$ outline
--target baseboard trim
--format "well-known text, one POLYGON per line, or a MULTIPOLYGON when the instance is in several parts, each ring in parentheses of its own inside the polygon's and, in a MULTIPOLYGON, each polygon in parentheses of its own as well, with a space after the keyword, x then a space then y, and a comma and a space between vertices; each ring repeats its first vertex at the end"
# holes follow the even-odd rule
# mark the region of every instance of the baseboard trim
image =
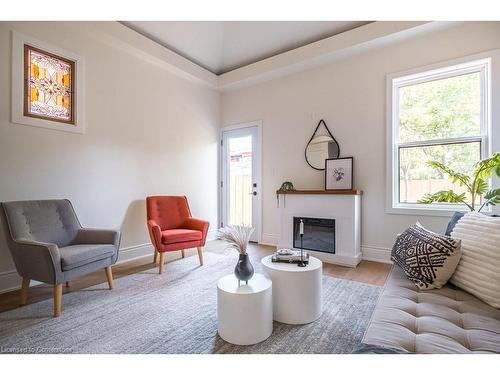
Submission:
POLYGON ((279 242, 279 235, 266 233, 262 233, 261 241, 258 243, 260 244, 268 246, 277 246, 279 242))
MULTIPOLYGON (((147 256, 151 256, 153 251, 151 242, 150 243, 142 244, 128 247, 120 249, 118 259, 116 265, 147 256)), ((0 273, 0 294, 20 289, 21 285, 22 278, 18 274, 15 269, 0 273)), ((33 280, 32 280, 29 286, 35 286, 43 283, 33 280)))
MULTIPOLYGON (((153 255, 153 247, 151 243, 142 244, 126 247, 120 249, 118 259, 116 264, 121 264, 142 258, 153 255)), ((7 271, 0 272, 0 294, 20 289, 22 279, 18 274, 16 269, 7 271)), ((166 259, 167 262, 171 260, 179 257, 178 252, 168 253, 166 259)), ((196 254, 196 249, 189 249, 185 251, 187 256, 196 254)), ((32 280, 30 286, 39 285, 43 283, 32 280)), ((210 231, 207 235, 207 241, 213 241, 215 238, 210 238, 210 231)), ((215 237, 216 235, 216 231, 212 231, 215 237)))
POLYGON ((315 257, 326 263, 344 266, 354 268, 362 261, 361 253, 356 256, 348 256, 337 254, 332 254, 320 252, 313 251, 307 250, 310 255, 315 257))
MULTIPOLYGON (((11 271, 0 272, 0 294, 15 290, 20 289, 22 278, 18 274, 16 270, 9 270, 11 271)), ((29 285, 33 286, 41 283, 32 281, 29 285)))
MULTIPOLYGON (((351 267, 355 267, 361 259, 371 261, 392 264, 390 257, 391 249, 382 247, 361 245, 361 257, 347 257, 336 254, 331 255, 322 253, 315 252, 315 256, 327 262, 351 267)), ((264 233, 262 235, 262 241, 258 244, 270 246, 278 246, 280 237, 278 234, 264 233)))
POLYGON ((128 247, 120 249, 118 257, 116 264, 121 264, 130 261, 148 256, 152 256, 153 252, 153 245, 150 243, 144 243, 146 244, 141 244, 128 247))
MULTIPOLYGON (((152 256, 153 250, 151 243, 145 243, 120 249, 117 265, 148 256, 152 256)), ((361 246, 362 255, 362 259, 365 260, 391 264, 392 262, 390 259, 391 249, 387 248, 371 246, 361 246)), ((20 289, 21 279, 16 270, 11 270, 0 272, 0 294, 20 289)), ((279 239, 277 235, 263 233, 260 244, 270 246, 277 246, 279 239)), ((326 261, 332 261, 337 264, 341 264, 352 267, 356 265, 357 259, 340 259, 338 255, 333 259, 323 259, 326 261)), ((207 235, 207 241, 212 241, 216 239, 217 230, 211 230, 207 235)), ((31 286, 38 285, 40 282, 32 281, 31 286)))
POLYGON ((361 246, 362 256, 363 260, 373 261, 378 262, 392 264, 391 258, 391 249, 389 248, 370 246, 365 246, 361 246))

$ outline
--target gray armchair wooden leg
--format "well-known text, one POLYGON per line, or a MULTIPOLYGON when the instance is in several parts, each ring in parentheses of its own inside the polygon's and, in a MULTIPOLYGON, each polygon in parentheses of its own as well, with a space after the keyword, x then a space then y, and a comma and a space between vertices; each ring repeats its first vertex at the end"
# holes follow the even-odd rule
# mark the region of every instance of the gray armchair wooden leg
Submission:
POLYGON ((114 282, 113 278, 112 269, 110 265, 109 267, 105 267, 105 271, 110 291, 111 290, 114 288, 114 282))
POLYGON ((24 278, 22 279, 21 296, 20 305, 22 306, 26 305, 28 297, 29 288, 30 284, 30 279, 28 278, 24 278))
POLYGON ((63 286, 62 284, 58 284, 54 286, 54 292, 53 290, 54 296, 54 317, 58 317, 61 315, 62 305, 62 292, 63 286))

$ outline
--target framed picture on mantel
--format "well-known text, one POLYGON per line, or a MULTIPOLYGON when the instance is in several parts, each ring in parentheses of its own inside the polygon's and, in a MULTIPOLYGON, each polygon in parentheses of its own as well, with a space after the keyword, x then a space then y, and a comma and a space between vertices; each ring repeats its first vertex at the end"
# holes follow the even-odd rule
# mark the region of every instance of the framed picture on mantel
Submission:
POLYGON ((353 190, 353 157, 342 157, 344 158, 325 159, 325 190, 353 190))

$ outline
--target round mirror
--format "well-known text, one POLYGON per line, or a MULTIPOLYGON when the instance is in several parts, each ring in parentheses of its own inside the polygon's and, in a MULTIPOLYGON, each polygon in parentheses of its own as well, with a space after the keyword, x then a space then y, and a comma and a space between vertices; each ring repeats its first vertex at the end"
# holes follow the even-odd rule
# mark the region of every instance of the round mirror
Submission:
POLYGON ((331 134, 323 120, 321 120, 306 147, 305 154, 307 163, 313 168, 319 170, 325 170, 325 159, 338 158, 340 153, 339 146, 338 144, 331 134), (324 125, 328 133, 324 135, 316 134, 321 124, 324 125))

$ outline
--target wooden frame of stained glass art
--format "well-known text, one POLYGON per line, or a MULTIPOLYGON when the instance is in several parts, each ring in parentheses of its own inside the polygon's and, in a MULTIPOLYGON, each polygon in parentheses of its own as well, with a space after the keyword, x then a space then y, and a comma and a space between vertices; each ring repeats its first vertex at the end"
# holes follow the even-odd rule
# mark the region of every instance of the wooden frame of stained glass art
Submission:
POLYGON ((65 58, 26 44, 24 44, 24 99, 23 112, 24 116, 49 120, 74 125, 75 123, 75 62, 65 58))

